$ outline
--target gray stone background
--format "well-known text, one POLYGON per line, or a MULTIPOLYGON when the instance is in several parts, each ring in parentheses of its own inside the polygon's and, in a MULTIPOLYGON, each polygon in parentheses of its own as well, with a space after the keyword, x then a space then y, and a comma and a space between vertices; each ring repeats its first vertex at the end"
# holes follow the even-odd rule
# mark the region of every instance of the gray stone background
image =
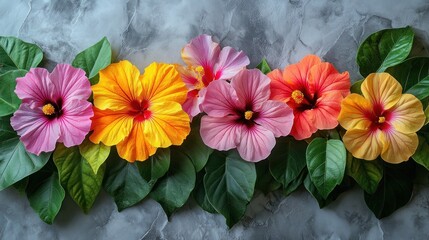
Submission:
MULTIPOLYGON (((44 50, 48 68, 52 68, 57 62, 70 63, 76 54, 106 36, 112 44, 115 59, 129 59, 142 70, 153 60, 181 64, 180 49, 191 39, 201 33, 211 34, 224 46, 228 45, 245 51, 251 59, 251 67, 257 66, 262 57, 266 57, 272 67, 281 68, 290 63, 294 63, 307 54, 316 54, 333 63, 341 71, 349 71, 353 81, 360 79, 355 61, 357 47, 370 33, 386 28, 412 26, 416 32, 418 40, 425 43, 418 49, 428 54, 425 45, 429 44, 429 2, 425 0, 301 0, 278 1, 272 0, 222 0, 218 1, 184 0, 167 1, 151 0, 142 1, 134 0, 53 0, 0 0, 0 35, 18 37, 37 44, 44 50)), ((365 205, 362 190, 355 189, 340 196, 334 203, 320 210, 315 200, 302 189, 286 198, 277 192, 264 196, 261 192, 255 195, 242 221, 228 231, 222 216, 205 213, 192 200, 168 220, 159 204, 149 199, 118 214, 112 199, 103 193, 97 200, 94 207, 87 216, 67 197, 54 224, 48 225, 42 222, 29 206, 27 199, 11 188, 0 192, 0 239, 218 239, 429 239, 429 188, 427 184, 418 184, 409 204, 385 219, 377 220, 365 205)))

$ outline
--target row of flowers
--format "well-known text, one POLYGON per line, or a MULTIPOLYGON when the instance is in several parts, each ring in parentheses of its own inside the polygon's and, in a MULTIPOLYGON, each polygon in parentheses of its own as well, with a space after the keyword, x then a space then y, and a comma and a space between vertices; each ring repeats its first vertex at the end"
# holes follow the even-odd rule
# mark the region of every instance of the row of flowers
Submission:
MULTIPOLYGON (((375 37, 365 40, 358 52, 358 63, 365 78, 352 86, 348 72, 341 73, 331 64, 314 55, 308 55, 297 63, 286 66, 284 70, 270 69, 265 60, 255 69, 246 69, 250 62, 245 53, 230 47, 222 48, 207 35, 200 35, 189 42, 182 50, 183 65, 152 62, 141 74, 138 68, 126 60, 110 64, 110 45, 105 56, 98 52, 100 58, 109 59, 103 66, 96 67, 79 64, 79 58, 72 64, 58 64, 50 74, 46 69, 33 66, 16 78, 14 91, 20 103, 5 100, 11 106, 15 105, 20 107, 2 114, 7 118, 28 153, 41 157, 48 154, 44 163, 11 180, 7 173, 20 170, 9 169, 0 177, 2 189, 25 180, 24 187, 32 206, 46 222, 51 223, 59 210, 51 198, 43 203, 40 183, 33 186, 27 182, 51 159, 57 168, 52 176, 58 180, 59 202, 64 198, 63 186, 85 211, 89 211, 103 183, 108 193, 112 194, 120 210, 135 204, 151 193, 162 205, 168 214, 184 204, 193 190, 198 203, 206 210, 224 214, 230 227, 241 218, 256 186, 266 193, 281 187, 287 195, 294 191, 303 183, 322 206, 339 196, 336 190, 350 177, 364 189, 366 200, 376 195, 380 190, 379 182, 387 180, 387 170, 391 165, 383 165, 377 158, 398 166, 418 154, 416 162, 426 167, 426 160, 421 157, 422 144, 417 133, 425 124, 426 118, 422 101, 429 90, 423 89, 426 79, 419 78, 412 88, 416 94, 404 93, 401 83, 385 69, 405 63, 411 49, 404 49, 398 59, 391 59, 381 51, 376 53, 386 60, 378 64, 368 58, 366 47, 375 37), (73 188, 71 160, 75 156, 93 169, 93 178, 87 180, 98 187, 88 206, 79 199, 89 194, 86 190, 73 188), (171 184, 170 175, 180 176, 192 182, 190 187, 181 178, 175 190, 166 193, 164 184, 171 184), (191 162, 192 174, 188 172, 185 161, 177 161, 183 157, 191 162), (109 163, 108 158, 127 160, 123 164, 109 163), (171 198, 179 198, 185 188, 184 200, 177 204, 171 198), (237 185, 224 179, 228 174, 234 178, 237 185), (127 171, 120 173, 125 168, 134 169, 136 176, 127 171), (126 178, 133 178, 134 183, 131 188, 126 178), (36 192, 41 199, 31 201, 36 192), (142 182, 142 186, 135 185, 136 179, 142 182), (41 211, 51 209, 51 215, 41 211), (110 151, 112 145, 117 149, 110 151)), ((412 37, 408 44, 412 46, 413 34, 411 28, 378 31, 378 45, 383 37, 392 41, 384 46, 385 51, 395 51, 396 38, 412 37)), ((393 211, 369 205, 379 218, 388 215, 393 211)), ((19 58, 19 49, 8 49, 10 58, 19 58)), ((109 42, 105 39, 95 45, 99 52, 109 42)), ((15 66, 14 74, 27 67, 15 66)), ((8 38, 4 41, 17 41, 21 44, 28 44, 16 39, 8 38)), ((5 77, 12 72, 2 71, 5 77)))

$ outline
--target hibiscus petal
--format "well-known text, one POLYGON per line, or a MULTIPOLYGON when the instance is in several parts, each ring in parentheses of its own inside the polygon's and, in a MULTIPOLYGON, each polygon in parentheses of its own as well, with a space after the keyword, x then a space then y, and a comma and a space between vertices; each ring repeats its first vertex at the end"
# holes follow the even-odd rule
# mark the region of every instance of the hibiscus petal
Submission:
POLYGON ((371 116, 375 116, 373 112, 372 106, 370 102, 362 96, 357 94, 351 94, 345 98, 341 103, 341 111, 338 117, 338 121, 340 122, 341 126, 347 130, 350 129, 368 129, 371 125, 371 121, 369 117, 371 116))
POLYGON ((25 103, 39 102, 39 105, 43 105, 47 100, 54 100, 55 87, 51 80, 49 76, 49 72, 45 69, 41 68, 33 68, 23 77, 16 79, 17 83, 16 87, 15 92, 20 99, 25 103))
POLYGON ((176 69, 179 73, 183 81, 188 89, 189 90, 195 89, 195 88, 200 82, 196 73, 194 72, 196 71, 191 70, 186 67, 178 65, 177 64, 176 69))
POLYGON ((174 65, 169 64, 157 63, 151 63, 145 70, 144 74, 140 78, 143 87, 143 91, 144 95, 142 95, 143 99, 149 100, 151 103, 158 102, 173 101, 182 104, 186 99, 187 94, 188 90, 185 85, 174 65))
POLYGON ((387 131, 386 135, 386 139, 389 144, 384 150, 381 155, 382 159, 387 162, 395 164, 400 163, 409 159, 415 152, 418 146, 418 137, 416 133, 402 133, 398 131, 393 130, 387 131))
POLYGON ((54 69, 50 75, 50 78, 55 85, 58 97, 62 97, 64 101, 70 101, 76 99, 82 100, 86 100, 90 97, 91 93, 91 88, 90 83, 83 70, 78 68, 75 68, 70 65, 66 64, 58 64, 54 69))
POLYGON ((203 116, 201 122, 200 134, 204 143, 208 146, 212 148, 217 150, 224 151, 236 148, 239 143, 240 139, 237 137, 241 136, 241 130, 242 126, 237 123, 237 116, 214 117, 208 116, 203 116))
POLYGON ((156 152, 156 148, 151 145, 147 139, 144 134, 144 122, 140 122, 135 124, 134 125, 128 137, 127 137, 121 142, 117 144, 117 148, 119 156, 124 159, 130 162, 138 161, 142 161, 146 160, 156 152))
POLYGON ((196 37, 188 44, 183 48, 181 53, 183 61, 188 65, 197 66, 201 66, 205 68, 210 68, 210 69, 214 66, 215 62, 218 57, 220 52, 220 48, 219 44, 212 41, 212 37, 208 35, 203 34, 196 37))
POLYGON ((126 138, 129 134, 133 126, 134 118, 128 114, 127 110, 118 111, 106 110, 101 110, 94 107, 93 109, 94 113, 94 117, 92 119, 92 124, 91 129, 94 130, 90 137, 90 139, 92 142, 97 144, 101 142, 108 146, 112 146, 117 144, 126 138))
POLYGON ((14 114, 11 119, 11 125, 17 133, 21 136, 20 139, 23 143, 28 152, 38 155, 42 152, 50 152, 54 150, 55 146, 60 134, 60 129, 56 119, 50 120, 46 118, 43 114, 41 109, 39 108, 34 109, 29 106, 31 105, 23 103, 19 108, 14 114))
POLYGON ((388 73, 374 73, 369 75, 368 75, 361 85, 362 95, 367 99, 376 107, 378 106, 382 108, 382 110, 387 110, 394 106, 399 100, 401 96, 402 92, 402 87, 399 82, 388 73))
POLYGON ((274 133, 275 137, 285 136, 289 134, 292 128, 294 116, 293 111, 288 105, 282 102, 269 100, 264 103, 259 111, 259 116, 254 121, 258 124, 269 130, 274 133))
POLYGON ((314 55, 307 55, 307 56, 303 58, 300 62, 286 66, 283 72, 283 78, 287 83, 289 85, 295 90, 300 90, 309 89, 308 80, 307 78, 311 68, 316 65, 321 63, 321 62, 320 58, 314 55))
POLYGON ((234 76, 241 70, 245 68, 250 62, 249 58, 246 55, 243 51, 238 51, 230 47, 224 47, 219 54, 219 58, 217 62, 214 67, 215 79, 223 79, 225 80, 230 79, 234 76))
POLYGON ((340 73, 336 70, 332 64, 324 62, 316 65, 311 68, 308 76, 308 80, 310 88, 312 89, 311 92, 321 95, 327 92, 334 91, 340 91, 343 97, 347 96, 350 92, 350 86, 351 84, 348 72, 340 73))
POLYGON ((341 102, 343 97, 339 91, 329 92, 324 94, 318 98, 314 109, 313 110, 315 116, 314 119, 314 123, 316 128, 322 130, 327 129, 331 129, 335 128, 338 124, 338 120, 337 119, 341 109, 341 102))
POLYGON ((92 104, 84 100, 71 100, 66 103, 63 107, 63 115, 57 119, 60 127, 61 133, 58 141, 63 142, 66 147, 69 147, 81 144, 90 130, 91 126, 91 117, 94 115, 92 107, 92 104))
POLYGON ((182 144, 184 140, 190 131, 190 121, 189 117, 182 109, 181 105, 175 102, 166 102, 162 103, 155 103, 150 106, 148 110, 152 112, 152 114, 150 118, 144 121, 144 130, 145 138, 150 140, 150 144, 155 147, 168 147, 172 145, 178 145, 182 144))
POLYGON ((191 119, 195 116, 199 114, 201 112, 199 107, 200 103, 197 90, 192 90, 188 92, 186 101, 184 102, 182 106, 184 111, 189 115, 191 119))
POLYGON ((276 69, 267 74, 267 75, 271 80, 270 86, 271 96, 270 94, 270 99, 286 102, 286 103, 289 102, 292 92, 296 89, 293 89, 291 85, 287 84, 285 80, 283 79, 283 75, 281 71, 277 69, 276 69))
POLYGON ((414 133, 418 131, 424 124, 426 118, 423 111, 423 107, 421 102, 413 95, 409 94, 403 94, 399 100, 394 107, 390 109, 390 115, 388 120, 390 124, 392 124, 395 129, 400 132, 405 133, 414 133))
POLYGON ((348 151, 351 152, 354 157, 367 160, 373 160, 377 158, 388 145, 385 135, 381 130, 377 129, 374 131, 365 130, 357 129, 353 129, 347 131, 343 137, 343 141, 348 151))
POLYGON ((140 73, 138 69, 128 61, 121 61, 118 63, 114 63, 99 72, 99 83, 93 86, 92 88, 94 96, 94 106, 102 110, 108 109, 113 110, 119 110, 127 108, 132 101, 138 99, 142 91, 142 86, 140 81, 138 81, 140 73))
POLYGON ((244 160, 252 162, 257 162, 267 158, 270 154, 276 143, 274 135, 271 131, 260 126, 255 125, 251 128, 243 127, 241 136, 241 140, 237 147, 237 149, 240 155, 244 160))
POLYGON ((235 90, 237 94, 239 101, 246 104, 246 110, 256 110, 261 108, 262 104, 268 100, 270 95, 270 79, 259 70, 257 69, 252 69, 250 70, 244 69, 234 76, 231 81, 231 85, 235 90))
POLYGON ((211 83, 206 89, 204 96, 199 96, 204 98, 200 108, 209 115, 215 117, 223 117, 229 115, 235 115, 235 109, 244 109, 245 105, 238 100, 237 94, 233 88, 230 84, 223 80, 219 80, 211 83))
POLYGON ((297 140, 302 140, 311 137, 312 134, 317 131, 317 127, 316 129, 314 122, 315 120, 315 116, 313 110, 307 110, 303 111, 295 110, 294 113, 294 122, 290 135, 291 135, 297 140))

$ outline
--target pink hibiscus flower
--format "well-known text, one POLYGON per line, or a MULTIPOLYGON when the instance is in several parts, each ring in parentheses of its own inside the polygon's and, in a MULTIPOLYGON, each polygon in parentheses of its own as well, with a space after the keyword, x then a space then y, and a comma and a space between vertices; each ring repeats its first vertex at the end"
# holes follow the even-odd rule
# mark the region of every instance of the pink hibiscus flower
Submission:
POLYGON ((83 70, 75 68, 66 64, 58 64, 51 74, 46 69, 38 68, 32 68, 23 78, 17 78, 17 84, 15 92, 22 101, 22 103, 11 119, 11 125, 18 134, 28 152, 38 155, 42 152, 52 152, 55 148, 56 142, 62 142, 67 147, 69 147, 81 144, 91 127, 91 121, 90 119, 93 115, 92 105, 87 100, 91 94, 90 84, 83 70))
POLYGON ((256 162, 264 159, 268 157, 276 142, 275 137, 285 136, 289 134, 291 130, 294 118, 292 109, 284 102, 269 100, 270 94, 270 79, 258 70, 245 70, 241 71, 233 77, 230 83, 226 81, 215 81, 209 85, 202 106, 207 115, 202 117, 200 133, 205 144, 212 148, 223 151, 236 148, 243 159, 247 161, 256 162))
POLYGON ((222 80, 230 79, 250 63, 249 59, 242 51, 238 51, 230 47, 225 47, 221 50, 219 44, 212 41, 212 37, 207 35, 201 35, 193 39, 182 50, 182 59, 187 65, 187 67, 178 66, 178 70, 181 74, 182 78, 189 89, 187 99, 183 105, 184 110, 188 113, 191 118, 195 116, 201 112, 200 105, 205 94, 205 88, 214 80, 224 79, 222 80))

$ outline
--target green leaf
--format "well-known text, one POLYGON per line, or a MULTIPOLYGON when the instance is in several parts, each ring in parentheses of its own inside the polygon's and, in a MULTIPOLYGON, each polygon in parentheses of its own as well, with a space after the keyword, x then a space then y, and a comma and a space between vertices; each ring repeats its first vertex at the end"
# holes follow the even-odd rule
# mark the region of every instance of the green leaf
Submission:
POLYGON ((59 177, 62 185, 67 191, 73 199, 86 214, 92 207, 101 188, 105 170, 105 165, 101 166, 96 175, 85 158, 81 156, 78 147, 66 148, 63 144, 58 144, 56 149, 53 155, 53 159, 59 173, 59 177))
POLYGON ((194 188, 193 194, 194 198, 200 207, 204 210, 210 213, 217 213, 216 211, 209 201, 207 196, 205 187, 204 186, 203 178, 206 172, 202 171, 200 173, 199 171, 199 175, 197 178, 195 189, 194 188))
POLYGON ((37 171, 41 169, 49 160, 51 153, 42 153, 38 156, 27 152, 24 146, 10 125, 9 119, 8 117, 0 118, 0 187, 0 191, 6 188, 37 171))
POLYGON ((409 89, 408 88, 407 93, 412 94, 418 98, 420 100, 422 100, 428 97, 429 97, 429 75, 421 80, 416 84, 409 89))
POLYGON ((415 162, 429 170, 429 145, 426 138, 419 136, 419 143, 418 147, 416 151, 412 157, 415 162))
POLYGON ((425 108, 424 113, 426 118, 425 121, 424 125, 427 125, 429 122, 429 106, 425 108))
POLYGON ((429 57, 414 57, 408 59, 396 66, 385 69, 390 74, 397 80, 400 82, 404 92, 409 90, 414 91, 420 92, 419 89, 423 87, 426 81, 422 83, 423 86, 417 86, 416 89, 410 90, 417 84, 429 75, 429 57))
POLYGON ((150 157, 146 160, 142 162, 141 174, 152 186, 156 181, 157 180, 162 177, 168 172, 170 165, 170 160, 171 158, 170 153, 170 149, 163 149, 161 148, 157 150, 156 154, 150 157))
POLYGON ((98 83, 98 72, 108 66, 111 62, 112 53, 111 46, 109 42, 106 37, 105 37, 92 46, 83 51, 76 56, 72 63, 73 66, 84 70, 92 85, 98 83))
POLYGON ((354 158, 350 153, 347 153, 346 173, 355 180, 364 191, 368 193, 374 193, 376 190, 383 176, 383 167, 381 163, 377 160, 372 161, 368 161, 354 158))
POLYGON ((261 70, 262 73, 267 74, 272 71, 271 70, 271 69, 269 65, 268 64, 268 63, 264 57, 261 62, 258 64, 256 68, 260 70, 261 70))
POLYGON ((318 202, 319 208, 322 208, 329 204, 331 201, 332 203, 332 199, 329 198, 325 199, 319 192, 316 187, 313 183, 310 178, 310 175, 307 175, 304 180, 304 185, 307 190, 316 200, 318 202))
POLYGON ((212 154, 206 167, 206 174, 204 178, 204 185, 208 199, 214 208, 226 218, 226 222, 229 227, 231 227, 241 219, 245 212, 247 204, 249 203, 253 195, 256 179, 256 175, 255 164, 242 160, 236 151, 222 152, 217 152, 217 151, 212 154))
POLYGON ((353 93, 362 94, 361 88, 362 82, 363 84, 364 79, 357 81, 354 83, 352 85, 350 90, 352 94, 353 93))
POLYGON ((413 188, 413 179, 415 175, 415 164, 411 161, 410 161, 395 165, 384 163, 384 175, 375 193, 373 194, 364 193, 365 202, 370 209, 378 219, 388 216, 398 209, 406 204, 411 199, 413 188))
POLYGON ((82 144, 79 147, 80 154, 85 158, 90 165, 95 174, 97 174, 98 170, 103 163, 105 162, 108 157, 110 153, 110 147, 103 144, 104 143, 95 144, 91 142, 87 137, 82 144))
POLYGON ((367 38, 360 46, 357 53, 357 61, 361 75, 365 77, 374 72, 384 72, 389 67, 397 65, 407 58, 412 48, 414 36, 413 30, 409 27, 404 27, 406 28, 387 29, 374 33, 367 38))
POLYGON ((0 75, 0 117, 9 115, 15 112, 18 108, 21 102, 21 101, 14 92, 16 87, 16 78, 24 76, 27 72, 24 70, 14 70, 0 75))
POLYGON ((189 157, 185 153, 178 151, 174 148, 171 148, 171 157, 170 168, 166 175, 158 181, 151 193, 151 197, 155 200, 159 202, 168 216, 169 216, 178 208, 185 204, 195 186, 196 176, 195 169, 193 164, 189 157))
POLYGON ((43 53, 41 49, 37 45, 25 42, 17 38, 13 37, 0 37, 0 75, 11 70, 21 69, 22 70, 28 70, 31 68, 37 67, 43 58, 43 53))
POLYGON ((331 191, 342 182, 346 165, 346 151, 343 143, 339 140, 335 140, 333 139, 329 140, 322 138, 315 138, 309 145, 306 152, 306 159, 310 177, 320 194, 326 199, 331 191))
POLYGON ((269 162, 268 160, 264 160, 257 163, 255 165, 257 176, 256 182, 255 184, 255 188, 261 191, 266 195, 269 193, 278 189, 282 186, 281 183, 277 182, 272 175, 269 169, 269 162))
POLYGON ((304 181, 305 179, 308 175, 308 170, 305 168, 304 168, 296 179, 295 179, 286 186, 283 188, 283 192, 286 197, 298 189, 304 181))
POLYGON ((33 186, 31 190, 27 192, 27 196, 31 206, 38 214, 43 221, 49 224, 52 224, 62 205, 65 196, 65 192, 63 188, 60 183, 58 174, 54 171, 49 177, 42 180, 41 182, 37 183, 37 187, 33 186))
POLYGON ((276 180, 281 183, 284 188, 285 188, 292 182, 297 179, 302 171, 306 166, 306 149, 308 144, 304 141, 298 141, 291 138, 279 138, 275 146, 267 160, 269 163, 269 168, 272 175, 276 180))
POLYGON ((22 179, 14 184, 13 185, 13 186, 18 192, 22 194, 25 193, 27 187, 29 182, 29 177, 26 177, 22 179))

